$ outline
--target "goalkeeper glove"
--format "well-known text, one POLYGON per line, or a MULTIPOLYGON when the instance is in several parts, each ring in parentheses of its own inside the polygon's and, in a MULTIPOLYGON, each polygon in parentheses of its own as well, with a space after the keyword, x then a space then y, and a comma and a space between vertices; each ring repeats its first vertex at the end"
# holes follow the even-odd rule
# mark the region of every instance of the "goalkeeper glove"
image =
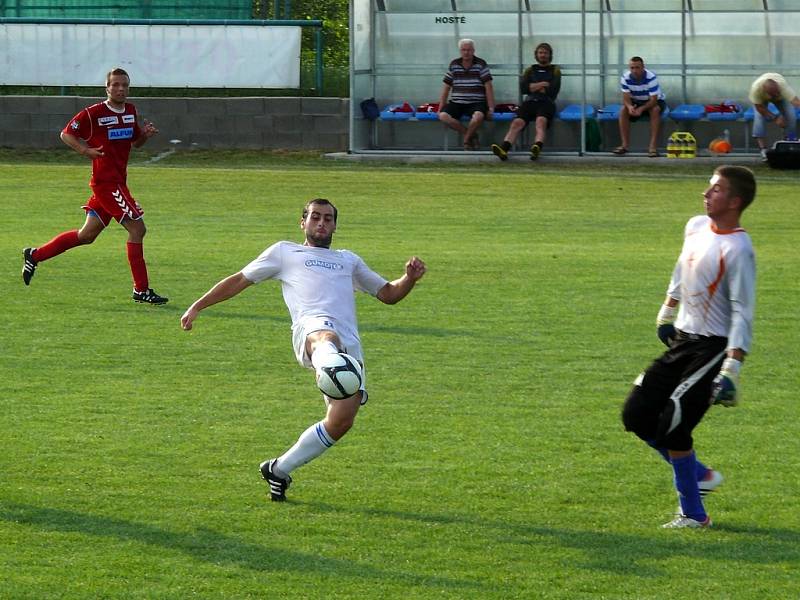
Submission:
POLYGON ((676 317, 677 308, 662 304, 658 314, 656 323, 657 327, 657 332, 658 338, 668 347, 670 348, 676 336, 676 330, 673 324, 676 317))
POLYGON ((739 373, 741 366, 741 361, 728 357, 723 362, 721 370, 715 378, 712 385, 712 404, 720 404, 726 407, 732 407, 738 404, 737 390, 739 373))

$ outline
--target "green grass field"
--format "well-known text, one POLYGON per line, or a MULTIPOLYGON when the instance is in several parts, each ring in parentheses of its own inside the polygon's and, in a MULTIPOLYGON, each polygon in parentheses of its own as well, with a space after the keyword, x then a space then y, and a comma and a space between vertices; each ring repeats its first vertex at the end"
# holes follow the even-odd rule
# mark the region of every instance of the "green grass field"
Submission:
POLYGON ((0 598, 636 598, 797 598, 800 563, 800 448, 797 412, 799 348, 797 321, 800 224, 796 175, 759 170, 760 194, 743 218, 757 248, 758 276, 755 346, 742 371, 742 405, 734 409, 713 408, 695 432, 699 457, 725 474, 727 482, 706 503, 716 527, 706 531, 662 531, 676 505, 670 468, 621 426, 618 411, 634 377, 661 351, 653 326, 689 217, 702 212, 701 194, 711 169, 682 166, 652 174, 641 168, 624 173, 603 167, 504 165, 469 167, 358 165, 319 160, 311 156, 217 155, 175 156, 149 167, 131 167, 129 185, 146 210, 146 250, 153 288, 172 299, 164 308, 133 304, 123 229, 112 226, 96 242, 41 264, 29 289, 20 281, 21 250, 82 223, 89 168, 63 151, 50 156, 0 154, 3 334, 0 370, 0 598), (336 246, 352 249, 386 277, 396 278, 412 253, 427 260, 429 273, 407 299, 391 308, 361 294, 358 301, 372 398, 349 435, 321 458, 298 470, 286 504, 270 503, 257 470, 260 461, 279 454, 324 413, 311 374, 297 367, 290 346, 289 320, 277 282, 266 282, 202 313, 191 333, 179 329, 179 316, 194 299, 279 239, 298 240, 301 204, 318 195, 334 200, 340 212, 336 246))

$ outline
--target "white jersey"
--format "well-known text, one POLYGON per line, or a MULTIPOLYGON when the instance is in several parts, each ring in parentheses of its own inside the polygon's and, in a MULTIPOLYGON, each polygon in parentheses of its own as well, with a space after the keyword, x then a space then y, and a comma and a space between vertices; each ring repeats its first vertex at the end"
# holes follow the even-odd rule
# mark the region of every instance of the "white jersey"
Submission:
POLYGON ((270 246, 254 260, 242 269, 242 274, 250 281, 258 283, 266 279, 281 280, 283 296, 292 320, 292 331, 301 330, 309 319, 324 317, 332 318, 336 324, 336 330, 344 340, 350 339, 360 342, 357 326, 354 291, 362 291, 375 296, 388 281, 371 270, 359 256, 347 250, 336 250, 301 245, 293 242, 281 241, 270 246))
POLYGON ((728 349, 739 348, 748 353, 751 344, 755 296, 755 262, 751 239, 744 229, 716 230, 708 216, 695 216, 686 224, 684 245, 672 275, 667 295, 680 301, 675 327, 688 333, 706 336, 728 337, 728 349))

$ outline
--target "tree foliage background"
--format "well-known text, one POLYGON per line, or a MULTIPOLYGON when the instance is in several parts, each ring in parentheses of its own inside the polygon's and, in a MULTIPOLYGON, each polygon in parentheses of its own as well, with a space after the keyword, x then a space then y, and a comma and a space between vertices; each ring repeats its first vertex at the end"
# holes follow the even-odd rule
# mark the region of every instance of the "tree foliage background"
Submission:
POLYGON ((349 21, 348 0, 293 0, 292 4, 294 17, 300 19, 322 19, 324 24, 325 64, 334 67, 348 67, 349 61, 349 21))
MULTIPOLYGON (((325 92, 329 95, 348 95, 349 41, 349 0, 253 0, 253 17, 267 19, 292 19, 309 20, 318 19, 323 21, 323 40, 324 48, 323 57, 325 69, 325 92)), ((315 61, 315 51, 314 30, 306 27, 303 32, 302 64, 307 68, 311 68, 315 61)))

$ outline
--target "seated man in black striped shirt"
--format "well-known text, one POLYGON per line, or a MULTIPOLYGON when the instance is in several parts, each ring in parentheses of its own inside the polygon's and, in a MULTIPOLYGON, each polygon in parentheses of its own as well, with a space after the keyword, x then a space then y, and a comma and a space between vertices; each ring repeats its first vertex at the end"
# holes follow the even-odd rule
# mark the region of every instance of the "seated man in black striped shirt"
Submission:
POLYGON ((495 102, 491 74, 486 61, 476 56, 474 42, 470 39, 461 39, 459 43, 460 57, 452 61, 443 79, 444 83, 439 102, 440 109, 439 120, 464 135, 464 150, 474 150, 479 148, 477 130, 485 118, 490 118, 494 111, 495 102), (471 118, 466 127, 460 121, 465 116, 471 118), (450 102, 446 101, 450 95, 450 102))

